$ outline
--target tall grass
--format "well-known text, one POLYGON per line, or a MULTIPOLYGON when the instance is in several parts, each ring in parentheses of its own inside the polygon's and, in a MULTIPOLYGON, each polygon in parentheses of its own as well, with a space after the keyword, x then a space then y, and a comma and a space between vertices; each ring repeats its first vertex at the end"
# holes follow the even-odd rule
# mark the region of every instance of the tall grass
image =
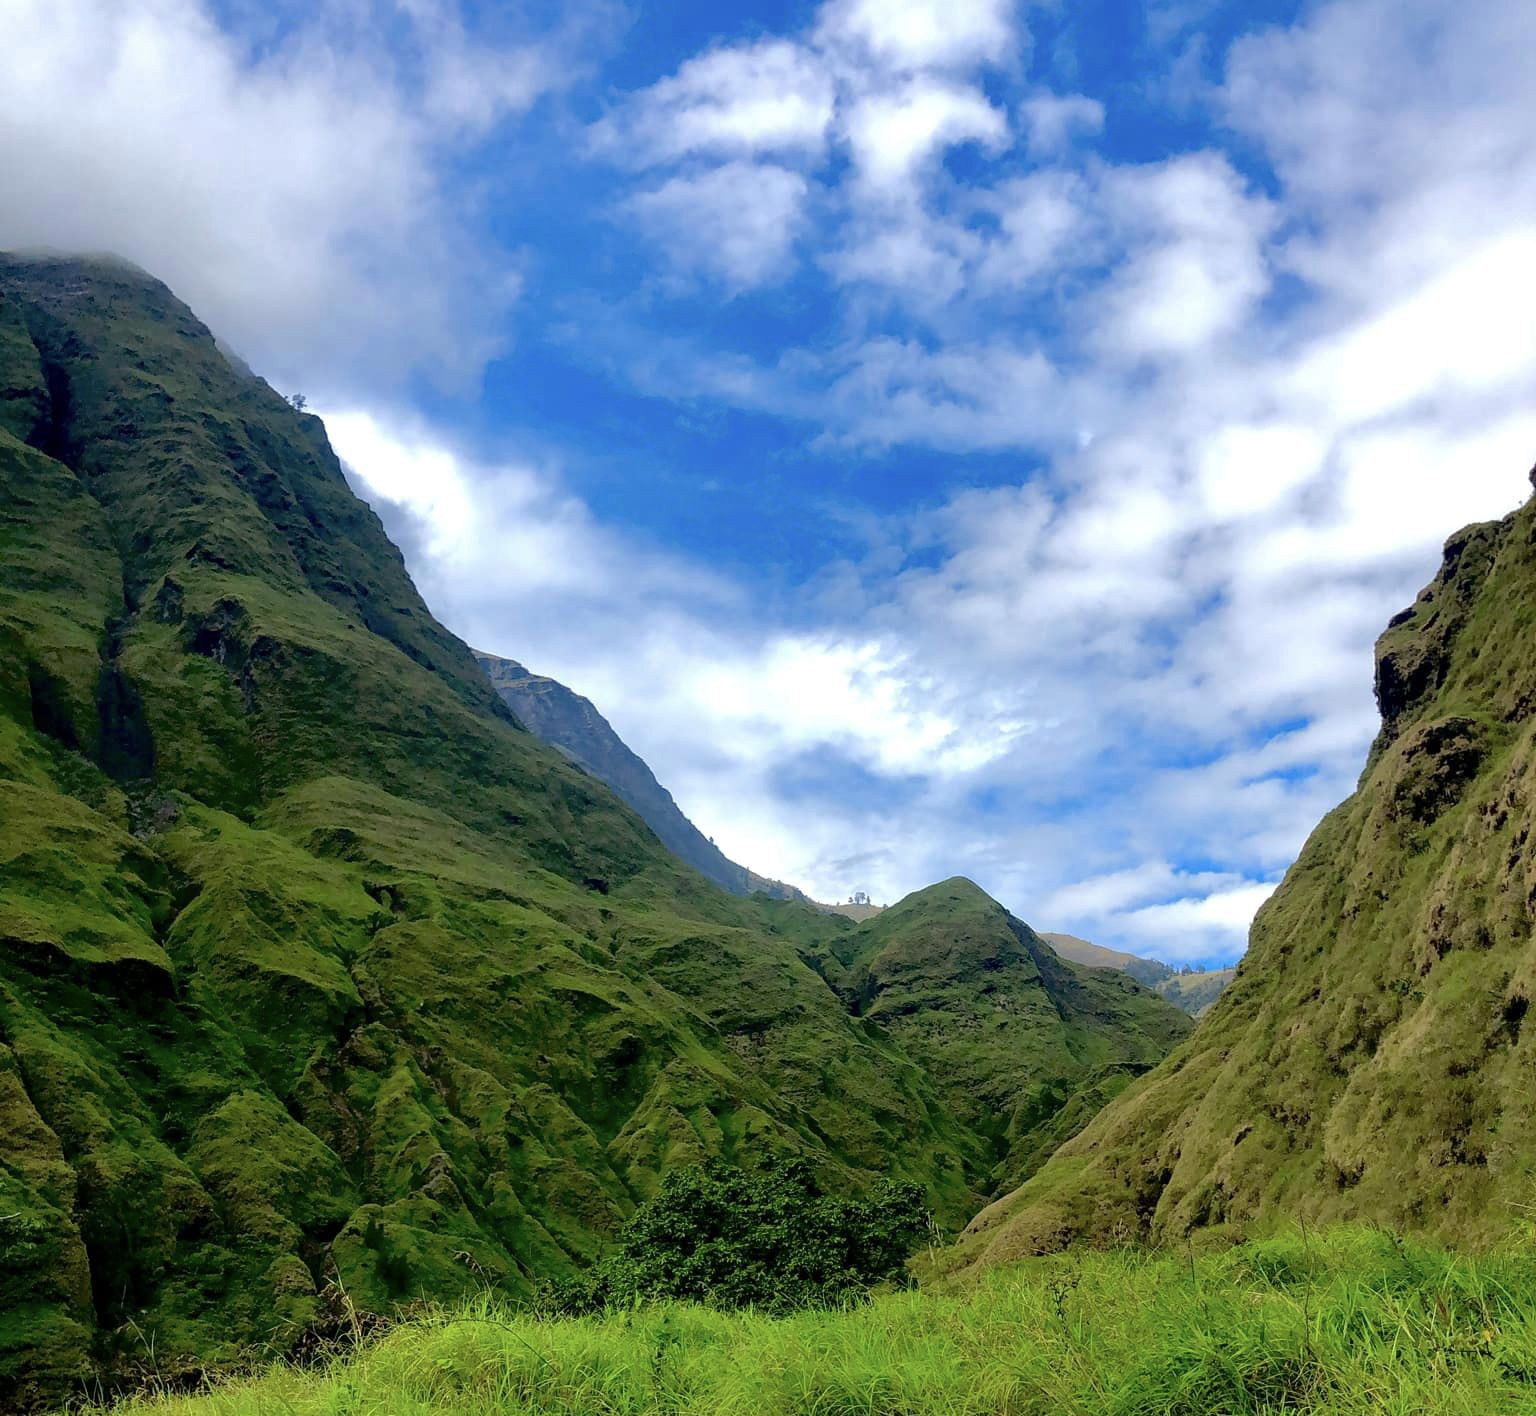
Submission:
POLYGON ((1384 1416, 1477 1416, 1536 1412, 1536 1248, 1467 1257, 1402 1241, 1380 1231, 1341 1229, 1319 1236, 1291 1234, 1209 1255, 1128 1250, 1037 1259, 995 1273, 960 1293, 894 1292, 859 1307, 778 1318, 663 1305, 586 1320, 542 1320, 508 1313, 490 1301, 405 1324, 325 1369, 276 1368, 187 1397, 131 1400, 117 1416, 587 1416, 1145 1416, 1207 1416, 1297 1412, 1384 1416))

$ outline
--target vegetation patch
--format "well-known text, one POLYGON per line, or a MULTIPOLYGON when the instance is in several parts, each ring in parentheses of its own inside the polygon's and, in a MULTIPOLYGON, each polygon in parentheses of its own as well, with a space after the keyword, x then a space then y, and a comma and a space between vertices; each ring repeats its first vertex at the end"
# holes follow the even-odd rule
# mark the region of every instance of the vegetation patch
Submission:
POLYGON ((702 1302, 719 1307, 783 1313, 802 1308, 834 1306, 863 1297, 874 1285, 904 1280, 905 1262, 924 1235, 935 1231, 918 1185, 881 1180, 866 1197, 850 1198, 825 1195, 806 1161, 788 1159, 755 1173, 716 1162, 667 1175, 658 1191, 623 1227, 615 1251, 581 1277, 548 1285, 541 1294, 541 1307, 557 1313, 587 1313, 664 1299, 702 1302))
POLYGON ((1478 1416, 1530 1411, 1536 1403, 1536 1253, 1527 1247, 1468 1259, 1371 1229, 1340 1229, 1319 1235, 1296 1233, 1211 1254, 1133 1249, 1065 1254, 997 1269, 957 1292, 887 1292, 871 1302, 781 1316, 674 1303, 646 1304, 585 1319, 540 1319, 481 1300, 458 1310, 429 1312, 317 1370, 281 1365, 188 1397, 141 1398, 116 1409, 115 1416, 332 1416, 345 1412, 389 1412, 393 1416, 931 1416, 1478 1416))

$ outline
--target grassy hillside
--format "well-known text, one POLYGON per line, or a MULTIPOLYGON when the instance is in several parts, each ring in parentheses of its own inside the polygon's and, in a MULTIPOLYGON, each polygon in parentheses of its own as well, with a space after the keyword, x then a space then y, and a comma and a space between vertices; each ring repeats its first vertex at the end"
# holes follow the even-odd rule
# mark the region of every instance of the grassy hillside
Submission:
POLYGON ((1130 1079, 1159 1061, 1191 1029, 1188 1017, 1118 972, 1082 967, 1062 960, 1042 939, 968 880, 957 877, 914 894, 837 939, 833 949, 843 972, 837 981, 864 1018, 878 1024, 940 1083, 946 1103, 984 1142, 989 1189, 1017 1183, 1130 1079), (1080 1091, 1094 1100, 1086 1115, 1080 1091), (1075 1125, 1060 1131, 1064 1117, 1075 1117, 1075 1125))
POLYGON ((1248 1416, 1286 1412, 1325 1416, 1482 1416, 1529 1411, 1536 1377, 1536 1262, 1528 1250, 1470 1260, 1363 1231, 1279 1238, 1216 1255, 1083 1253, 1011 1266, 958 1295, 892 1294, 846 1312, 808 1313, 785 1320, 663 1305, 591 1320, 539 1322, 485 1305, 403 1326, 355 1356, 316 1371, 279 1368, 196 1396, 130 1403, 120 1416, 331 1416, 343 1412, 389 1412, 393 1416, 918 1416, 1248 1416))
POLYGON ((209 332, 163 286, 127 266, 0 258, 0 1254, 0 1409, 31 1403, 98 1375, 199 1370, 345 1322, 340 1296, 366 1312, 493 1287, 511 1297, 591 1259, 667 1168, 702 1158, 804 1154, 831 1188, 856 1191, 881 1174, 917 1181, 945 1223, 960 1224, 980 1200, 982 1137, 943 1100, 947 1089, 881 1025, 856 1016, 812 966, 852 924, 794 903, 731 898, 682 865, 614 794, 518 726, 464 646, 431 618, 372 512, 350 493, 321 426, 222 355, 209 332))
POLYGON ((1536 858, 1531 844, 1536 822, 1536 505, 1497 523, 1473 526, 1450 538, 1438 578, 1391 625, 1378 643, 1376 682, 1383 723, 1356 793, 1321 822, 1276 894, 1260 911, 1234 981, 1190 1040, 1127 1091, 1021 1189, 977 1217, 958 1259, 990 1262, 1068 1242, 1129 1232, 1165 1242, 1197 1229, 1231 1233, 1281 1214, 1314 1220, 1367 1219, 1463 1241, 1484 1242, 1506 1232, 1536 1205, 1536 1091, 1528 1011, 1536 980, 1536 858))
POLYGON ((1148 987, 1155 987, 1163 981, 1173 976, 1175 971, 1168 964, 1095 944, 1076 936, 1060 933, 1042 933, 1042 937, 1064 958, 1095 968, 1114 968, 1126 972, 1148 987))
POLYGON ((1201 971, 1185 974, 1174 974, 1155 985, 1156 993, 1197 1019, 1205 1016, 1235 977, 1236 972, 1234 968, 1201 971))

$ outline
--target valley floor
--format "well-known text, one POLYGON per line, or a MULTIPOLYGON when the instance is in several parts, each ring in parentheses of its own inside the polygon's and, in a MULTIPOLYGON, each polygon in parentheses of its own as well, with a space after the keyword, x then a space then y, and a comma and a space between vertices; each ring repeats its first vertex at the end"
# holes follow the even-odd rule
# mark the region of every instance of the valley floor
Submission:
POLYGON ((139 1398, 115 1409, 115 1416, 598 1416, 1090 1416, 1235 1416, 1239 1413, 1387 1413, 1391 1416, 1483 1416, 1536 1412, 1536 1245, 1471 1258, 1409 1243, 1379 1230, 1292 1234, 1215 1253, 1121 1251, 1057 1256, 994 1271, 960 1293, 893 1293, 851 1310, 778 1319, 662 1305, 598 1319, 541 1321, 484 1304, 405 1323, 353 1355, 321 1369, 278 1367, 185 1398, 139 1398))

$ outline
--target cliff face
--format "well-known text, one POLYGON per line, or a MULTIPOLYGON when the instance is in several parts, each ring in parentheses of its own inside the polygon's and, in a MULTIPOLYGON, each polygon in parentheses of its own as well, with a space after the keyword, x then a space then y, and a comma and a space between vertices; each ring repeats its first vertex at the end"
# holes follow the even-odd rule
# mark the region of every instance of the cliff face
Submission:
POLYGON ((1124 1093, 1024 1186, 977 1217, 954 1261, 989 1262, 1086 1238, 1133 1233, 1164 1240, 1205 1228, 1225 1232, 1284 1217, 1369 1220, 1467 1241, 1490 1240, 1526 1216, 1536 1187, 1536 1042, 1526 1018, 1536 984, 1536 653, 1536 509, 1530 504, 1501 522, 1470 527, 1449 539, 1439 575, 1384 633, 1377 647, 1376 686, 1383 722, 1356 793, 1321 822, 1276 894, 1260 911, 1234 981, 1190 1040, 1124 1093))
POLYGON ((531 732, 607 785, 644 820, 668 850, 720 887, 740 896, 761 892, 776 898, 810 901, 794 887, 764 877, 728 859, 682 812, 645 762, 626 745, 591 701, 552 679, 532 673, 514 661, 479 652, 476 659, 505 704, 531 732))

